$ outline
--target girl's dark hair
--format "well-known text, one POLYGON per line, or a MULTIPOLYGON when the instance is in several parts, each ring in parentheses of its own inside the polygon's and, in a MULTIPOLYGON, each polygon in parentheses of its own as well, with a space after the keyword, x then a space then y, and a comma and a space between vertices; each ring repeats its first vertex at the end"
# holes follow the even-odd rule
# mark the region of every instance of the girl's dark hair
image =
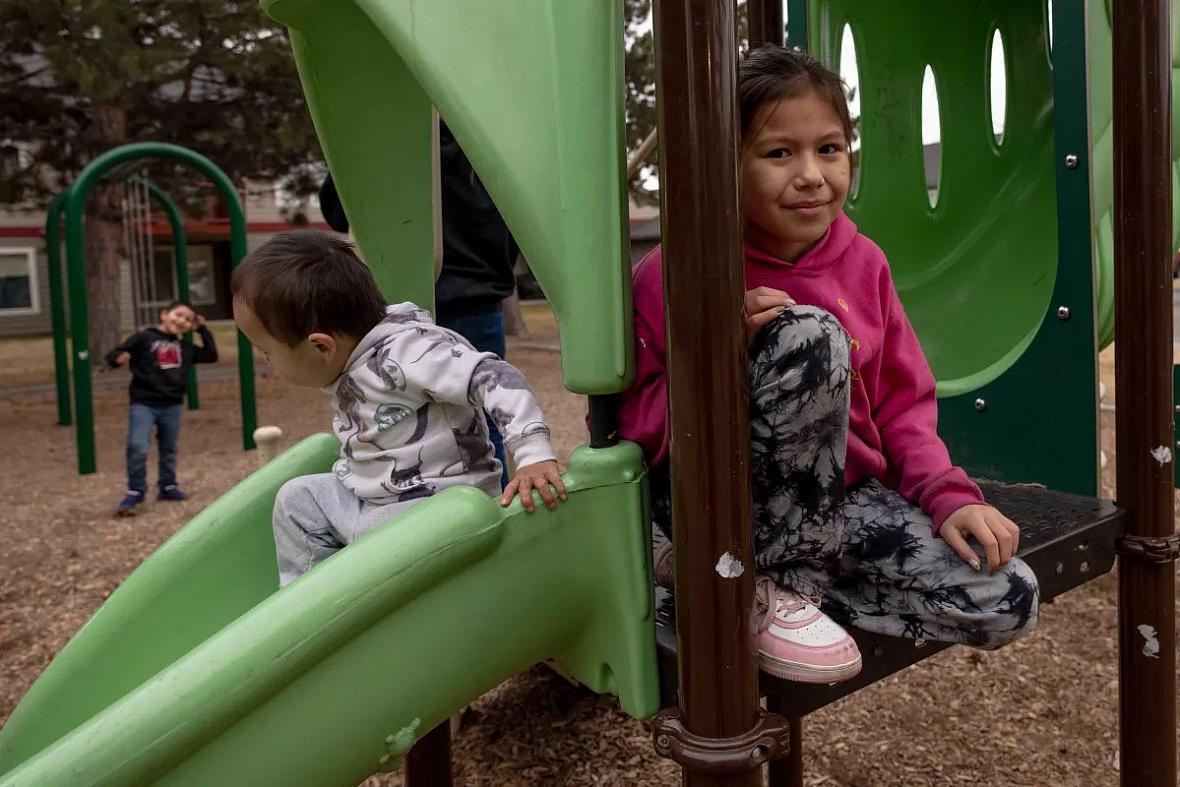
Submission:
POLYGON ((231 282, 232 297, 247 305, 271 335, 293 347, 314 331, 360 339, 385 318, 386 302, 370 270, 357 256, 351 243, 333 235, 313 230, 298 230, 278 234, 248 255, 234 271, 231 282))
POLYGON ((847 103, 846 87, 841 77, 808 54, 775 45, 767 45, 749 52, 740 65, 738 83, 742 140, 751 140, 757 131, 752 126, 760 110, 767 105, 785 98, 796 97, 810 90, 814 90, 828 100, 840 121, 848 144, 852 139, 852 123, 847 103))

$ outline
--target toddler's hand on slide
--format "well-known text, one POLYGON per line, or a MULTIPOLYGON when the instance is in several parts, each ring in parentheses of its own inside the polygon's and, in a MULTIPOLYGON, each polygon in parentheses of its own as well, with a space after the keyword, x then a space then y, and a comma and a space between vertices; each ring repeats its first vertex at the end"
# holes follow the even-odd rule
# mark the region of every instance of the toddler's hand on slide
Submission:
POLYGON ((1017 525, 993 507, 985 505, 968 505, 957 510, 946 519, 938 533, 960 557, 978 571, 980 567, 978 557, 967 542, 967 536, 972 536, 983 546, 987 559, 989 574, 993 575, 1018 552, 1020 533, 1017 525))
POLYGON ((783 313, 787 309, 797 304, 786 292, 767 287, 759 287, 745 292, 744 311, 746 322, 748 343, 753 341, 754 337, 760 329, 771 322, 783 313))
POLYGON ((535 489, 540 494, 548 509, 553 510, 557 503, 557 497, 564 501, 567 496, 566 488, 562 479, 556 462, 551 460, 536 463, 519 468, 505 489, 500 502, 503 507, 507 507, 519 492, 522 504, 528 513, 532 513, 537 509, 531 492, 535 489))

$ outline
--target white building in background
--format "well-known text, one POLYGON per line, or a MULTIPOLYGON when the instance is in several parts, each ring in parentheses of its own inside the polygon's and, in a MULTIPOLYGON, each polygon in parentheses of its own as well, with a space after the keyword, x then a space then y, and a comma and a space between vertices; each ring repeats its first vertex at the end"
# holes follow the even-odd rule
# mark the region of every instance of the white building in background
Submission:
MULTIPOLYGON (((43 335, 51 333, 49 284, 45 240, 45 212, 0 211, 0 336, 43 335)), ((230 318, 229 281, 231 268, 229 226, 224 207, 219 199, 212 196, 208 218, 185 220, 190 281, 190 294, 195 308, 210 319, 230 318)), ((163 211, 153 209, 151 227, 151 287, 139 283, 129 259, 122 260, 120 298, 121 330, 128 332, 136 328, 142 316, 176 297, 175 260, 170 226, 163 211)), ((276 189, 250 186, 245 203, 249 249, 253 249, 278 232, 295 228, 282 215, 288 199, 276 189)), ((318 213, 318 205, 314 203, 308 208, 310 227, 328 230, 318 213)), ((63 242, 63 278, 65 265, 63 242)))

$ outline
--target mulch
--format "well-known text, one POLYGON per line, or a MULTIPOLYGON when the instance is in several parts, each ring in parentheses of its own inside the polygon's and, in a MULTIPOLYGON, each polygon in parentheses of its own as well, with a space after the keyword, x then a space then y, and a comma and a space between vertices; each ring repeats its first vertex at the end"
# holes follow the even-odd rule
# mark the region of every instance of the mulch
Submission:
MULTIPOLYGON (((1037 634, 995 654, 955 647, 811 716, 805 723, 806 784, 836 787, 930 787, 946 785, 1097 787, 1117 784, 1117 681, 1116 582, 1108 575, 1045 607, 1037 634)), ((183 503, 150 503, 139 517, 118 520, 110 514, 122 491, 126 394, 102 389, 95 396, 100 472, 84 477, 75 476, 72 432, 53 425, 55 410, 50 396, 21 397, 0 402, 0 597, 0 724, 54 655, 133 568, 198 511, 254 469, 254 458, 241 452, 236 385, 216 379, 202 386, 203 410, 185 415, 181 451, 181 479, 193 498, 183 503)), ((546 785, 677 785, 678 769, 654 754, 648 724, 625 717, 612 697, 598 697, 539 666, 504 682, 465 711, 454 744, 456 784, 477 786, 546 785)), ((584 401, 560 388, 555 353, 520 346, 511 357, 528 374, 551 421, 560 453, 584 441, 584 401)), ((260 423, 282 426, 288 443, 327 427, 330 409, 323 395, 262 377, 258 382, 260 423)), ((368 779, 367 787, 401 785, 399 775, 368 779)), ((1110 415, 1104 412, 1105 443, 1112 454, 1110 415)))

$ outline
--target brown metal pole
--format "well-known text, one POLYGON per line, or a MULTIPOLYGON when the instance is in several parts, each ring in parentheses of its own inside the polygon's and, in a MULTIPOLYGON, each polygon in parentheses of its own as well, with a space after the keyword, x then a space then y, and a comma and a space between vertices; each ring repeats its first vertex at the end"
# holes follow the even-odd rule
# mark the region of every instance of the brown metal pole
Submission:
MULTIPOLYGON (((769 764, 767 787, 803 787, 803 747, 802 742, 803 718, 790 718, 790 750, 788 756, 769 764)), ((782 704, 783 695, 771 695, 766 698, 768 710, 779 712, 782 704)))
POLYGON ((448 718, 431 730, 410 749, 405 762, 405 787, 452 787, 452 767, 450 722, 448 718))
POLYGON ((786 724, 769 724, 760 707, 752 624, 753 580, 747 362, 743 309, 744 275, 738 183, 738 130, 734 0, 659 0, 655 3, 663 240, 671 420, 671 466, 679 667, 679 713, 664 713, 653 728, 657 750, 682 764, 687 786, 756 787, 761 784, 761 763, 786 747, 786 724), (740 565, 740 571, 717 568, 740 565))
POLYGON ((1120 0, 1115 6, 1113 25, 1113 71, 1116 235, 1116 392, 1122 401, 1116 412, 1117 500, 1129 512, 1119 568, 1120 726, 1121 781, 1125 787, 1176 787, 1175 546, 1173 502, 1172 293, 1171 271, 1171 129, 1169 0, 1120 0))
POLYGON ((784 45, 784 26, 782 0, 748 0, 747 7, 750 48, 752 50, 767 44, 784 45))

